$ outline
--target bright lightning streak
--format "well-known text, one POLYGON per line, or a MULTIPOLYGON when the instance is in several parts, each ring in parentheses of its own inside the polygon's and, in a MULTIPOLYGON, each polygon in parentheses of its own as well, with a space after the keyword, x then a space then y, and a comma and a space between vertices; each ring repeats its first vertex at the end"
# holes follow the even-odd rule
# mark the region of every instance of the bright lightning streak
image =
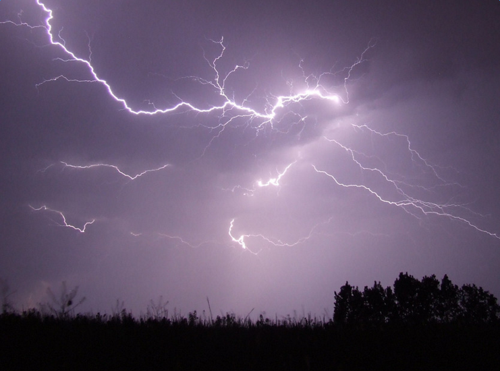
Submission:
POLYGON ((355 188, 365 190, 383 203, 401 208, 407 213, 417 218, 419 217, 411 211, 418 211, 424 215, 434 215, 444 217, 462 222, 468 225, 479 232, 487 234, 495 238, 500 239, 500 235, 490 232, 479 227, 466 218, 452 214, 445 210, 454 207, 463 207, 462 205, 450 204, 440 204, 417 199, 409 196, 399 187, 395 181, 388 178, 379 168, 368 168, 361 165, 354 157, 354 152, 346 147, 339 144, 338 142, 334 141, 351 154, 353 160, 362 170, 375 172, 381 175, 388 183, 392 184, 399 194, 404 197, 397 201, 392 201, 385 198, 368 186, 363 184, 349 183, 344 183, 338 180, 335 176, 324 170, 317 169, 316 165, 312 164, 313 169, 318 173, 326 176, 331 179, 339 186, 346 188, 355 188))
POLYGON ((146 170, 142 172, 135 175, 130 175, 124 172, 114 165, 100 163, 82 166, 80 165, 72 165, 62 161, 60 162, 66 167, 77 169, 87 169, 103 167, 107 168, 111 168, 118 172, 121 175, 131 180, 134 180, 148 173, 159 171, 171 166, 170 164, 166 164, 160 167, 153 169, 146 170))
POLYGON ((228 233, 231 238, 232 242, 236 243, 242 247, 242 249, 250 251, 253 254, 257 255, 259 252, 254 252, 248 249, 245 239, 250 238, 259 238, 272 245, 276 247, 293 247, 301 244, 310 239, 316 232, 316 231, 320 226, 328 224, 332 218, 327 219, 329 220, 324 221, 313 226, 305 237, 301 237, 296 241, 292 243, 284 242, 279 239, 273 239, 261 234, 247 234, 241 235, 237 239, 232 233, 234 225, 235 219, 232 219, 229 226, 228 233))
MULTIPOLYGON (((282 113, 289 106, 313 99, 330 102, 337 105, 350 103, 347 84, 355 68, 366 60, 366 54, 375 45, 371 42, 355 62, 338 73, 344 73, 343 98, 339 95, 331 92, 322 85, 322 78, 336 73, 326 72, 318 76, 306 75, 300 62, 299 67, 302 70, 307 89, 298 93, 268 98, 267 105, 263 111, 258 111, 247 106, 248 96, 240 104, 231 98, 226 88, 229 79, 240 70, 248 70, 249 64, 238 65, 222 76, 217 64, 224 56, 226 49, 222 38, 218 41, 211 41, 220 46, 221 51, 212 61, 204 55, 205 60, 213 72, 213 78, 209 79, 193 76, 188 77, 203 85, 207 85, 213 88, 218 96, 222 98, 222 104, 201 108, 180 98, 178 103, 169 107, 158 109, 153 104, 153 110, 134 110, 126 100, 117 96, 109 83, 100 77, 92 64, 90 42, 88 59, 77 57, 75 53, 67 48, 60 29, 56 34, 52 27, 53 13, 41 0, 35 0, 36 4, 47 14, 44 24, 33 26, 25 22, 4 21, 0 23, 45 30, 50 44, 62 50, 68 57, 55 59, 63 63, 73 62, 83 64, 88 70, 90 77, 86 79, 75 79, 60 75, 43 81, 36 85, 37 88, 46 83, 62 80, 80 83, 97 83, 104 86, 110 97, 120 104, 125 110, 134 115, 149 115, 166 114, 184 109, 200 113, 222 112, 219 125, 209 128, 217 131, 203 151, 202 156, 212 142, 221 136, 227 126, 241 119, 251 122, 256 122, 256 131, 261 130, 267 123, 275 130, 274 124, 280 122, 280 118, 289 114, 301 116, 292 112, 282 113)), ((478 231, 499 239, 499 235, 480 228, 469 220, 450 212, 451 208, 467 209, 462 205, 448 203, 442 204, 423 200, 410 196, 404 187, 419 187, 429 192, 429 187, 418 186, 392 178, 379 168, 363 166, 359 158, 366 155, 349 148, 332 139, 327 139, 349 153, 351 159, 362 172, 369 172, 379 176, 397 193, 398 200, 391 200, 367 185, 341 182, 334 175, 311 164, 315 172, 326 176, 331 179, 339 186, 346 188, 356 188, 366 191, 383 203, 400 208, 417 218, 421 215, 437 215, 464 223, 478 231)), ((436 167, 423 158, 412 146, 408 136, 396 132, 382 133, 363 125, 351 124, 355 129, 368 131, 372 134, 383 138, 393 136, 405 140, 413 163, 430 172, 440 181, 442 186, 460 185, 456 183, 449 183, 439 175, 436 167)), ((230 223, 228 234, 233 242, 248 250, 246 239, 256 236, 275 246, 293 246, 304 241, 310 237, 317 226, 315 226, 309 235, 292 244, 268 238, 260 234, 242 235, 237 238, 233 235, 234 218, 230 223)), ((114 165, 100 163, 84 166, 62 162, 63 166, 78 169, 86 169, 100 167, 111 168, 130 180, 134 180, 148 173, 163 170, 170 165, 144 171, 135 175, 127 174, 114 165)), ((287 166, 277 177, 264 182, 260 180, 255 184, 259 187, 280 186, 280 180, 296 161, 287 166)), ((44 206, 37 209, 30 206, 33 210, 43 210, 58 213, 61 217, 65 226, 83 233, 88 225, 92 224, 95 220, 85 223, 84 228, 78 228, 67 223, 63 213, 44 206)), ((177 239, 186 245, 193 246, 180 237, 163 235, 168 238, 177 239)), ((248 192, 252 196, 255 190, 239 187, 248 192)), ((302 123, 306 117, 300 117, 302 123)))
POLYGON ((245 250, 247 250, 247 246, 245 242, 245 237, 249 237, 252 235, 241 235, 241 236, 237 238, 233 236, 232 231, 234 224, 235 219, 232 219, 230 222, 228 233, 231 238, 232 241, 238 244, 245 250))
MULTIPOLYGON (((275 178, 271 178, 265 182, 259 180, 254 184, 259 188, 263 188, 271 186, 280 187, 280 183, 281 178, 285 175, 292 166, 297 163, 298 160, 296 160, 289 164, 288 164, 282 172, 278 172, 278 176, 275 178)), ((255 187, 251 188, 246 188, 240 185, 237 185, 229 189, 223 188, 221 190, 234 192, 238 189, 242 190, 244 196, 253 196, 257 190, 255 187)))
POLYGON ((73 225, 67 223, 66 217, 65 216, 62 212, 57 210, 51 209, 44 205, 38 208, 32 207, 34 206, 29 205, 30 208, 35 211, 40 211, 42 210, 47 211, 58 214, 61 216, 63 223, 62 225, 58 223, 58 225, 65 227, 67 227, 77 231, 83 234, 86 230, 87 226, 92 225, 95 221, 95 219, 91 220, 90 222, 86 222, 82 228, 79 228, 73 225))
POLYGON ((365 55, 375 44, 371 42, 354 64, 342 71, 346 73, 343 89, 346 98, 342 99, 339 95, 328 91, 321 83, 321 79, 328 75, 336 75, 332 72, 327 72, 317 76, 312 75, 306 76, 302 67, 302 62, 298 65, 303 72, 305 82, 308 88, 304 91, 286 96, 280 96, 274 97, 274 102, 268 101, 268 105, 262 113, 245 105, 247 98, 239 104, 226 93, 226 83, 231 76, 240 70, 248 70, 248 63, 244 65, 237 65, 223 77, 220 73, 217 64, 223 57, 226 49, 222 38, 218 41, 210 40, 220 45, 221 51, 212 61, 204 55, 205 60, 214 73, 214 78, 210 80, 195 76, 186 76, 203 85, 207 85, 214 88, 218 96, 223 98, 222 104, 205 108, 201 108, 179 98, 180 102, 172 106, 164 108, 157 108, 152 104, 154 110, 134 110, 126 100, 118 96, 108 82, 100 77, 91 62, 92 52, 89 39, 89 55, 88 59, 78 57, 75 53, 67 48, 64 40, 61 36, 61 30, 55 35, 51 22, 54 18, 53 11, 46 6, 42 1, 36 0, 36 4, 48 15, 43 25, 32 26, 22 21, 17 23, 12 21, 0 22, 37 29, 45 29, 50 44, 59 48, 69 57, 56 59, 64 63, 75 62, 86 66, 90 75, 89 79, 76 79, 61 75, 48 79, 36 84, 36 88, 46 83, 62 80, 79 83, 97 83, 104 86, 110 97, 120 104, 128 112, 135 115, 154 115, 171 113, 183 109, 201 113, 222 112, 219 125, 208 129, 217 131, 202 151, 200 157, 204 156, 211 144, 223 134, 227 126, 239 119, 245 119, 247 123, 255 121, 257 132, 268 124, 275 130, 274 124, 282 110, 289 105, 295 104, 315 98, 332 102, 336 105, 347 104, 349 100, 348 96, 347 83, 354 68, 365 61, 365 55))
POLYGON ((267 187, 271 185, 276 187, 280 186, 279 182, 281 179, 286 173, 290 168, 290 167, 296 163, 296 161, 295 161, 291 163, 280 173, 277 174, 279 175, 275 178, 272 178, 270 179, 266 182, 265 183, 260 180, 256 184, 260 187, 267 187))
MULTIPOLYGON (((125 110, 132 114, 139 115, 152 115, 169 113, 184 108, 200 113, 207 113, 215 111, 223 111, 223 118, 227 112, 234 110, 241 112, 224 123, 223 128, 236 117, 257 118, 263 121, 260 125, 271 122, 275 119, 278 110, 292 103, 296 103, 316 97, 325 100, 329 100, 338 104, 342 103, 346 104, 348 100, 344 100, 336 94, 332 94, 320 84, 320 80, 323 75, 316 79, 316 84, 313 88, 297 94, 286 96, 277 96, 274 104, 263 112, 259 112, 244 105, 244 102, 239 104, 230 98, 226 92, 226 83, 229 78, 240 69, 247 69, 248 65, 237 65, 222 78, 217 67, 217 63, 224 55, 226 48, 221 37, 220 41, 212 41, 220 45, 221 51, 219 55, 211 61, 205 56, 204 57, 215 75, 213 81, 194 76, 190 77, 203 84, 212 86, 224 100, 221 105, 204 108, 199 108, 188 102, 182 100, 175 105, 163 109, 145 110, 134 110, 125 99, 118 97, 108 82, 100 77, 91 63, 91 59, 80 58, 72 51, 68 49, 59 32, 56 37, 51 22, 54 18, 53 13, 42 1, 36 0, 37 5, 48 15, 43 25, 32 26, 24 22, 5 21, 1 23, 28 27, 32 29, 45 29, 50 43, 59 48, 68 55, 68 59, 58 58, 60 62, 77 62, 86 66, 92 78, 86 79, 72 79, 62 75, 46 80, 36 85, 38 87, 46 83, 63 79, 69 82, 91 83, 98 83, 104 86, 111 97, 123 106, 125 110)), ((360 58, 350 67, 344 80, 344 89, 353 68, 363 62, 364 54, 374 45, 369 45, 360 58)))
MULTIPOLYGON (((414 187, 418 187, 428 191, 429 189, 425 187, 421 186, 417 186, 404 182, 392 179, 381 170, 375 167, 366 167, 362 165, 360 161, 356 158, 356 154, 358 154, 367 157, 365 154, 358 152, 340 143, 334 139, 330 139, 326 137, 323 137, 328 141, 336 144, 344 150, 349 153, 352 160, 362 171, 367 171, 372 172, 378 174, 388 183, 393 186, 397 193, 406 198, 415 202, 421 202, 431 207, 436 206, 439 204, 425 203, 412 197, 405 193, 401 186, 414 187)), ((463 205, 449 204, 445 207, 461 207, 463 205)), ((426 165, 432 169, 435 174, 437 174, 434 168, 430 165, 424 160, 426 165)), ((418 155, 418 156, 421 160, 423 158, 418 155)), ((439 176, 436 177, 441 180, 439 176)), ((415 151, 415 153, 419 153, 415 151)), ((444 205, 440 207, 444 207, 444 205)))
MULTIPOLYGON (((412 162, 416 163, 415 157, 419 160, 424 164, 426 168, 430 169, 437 179, 444 183, 448 182, 442 178, 438 173, 435 166, 431 165, 428 161, 421 156, 419 152, 418 152, 412 148, 410 138, 406 135, 398 133, 393 131, 388 133, 382 133, 375 130, 371 128, 366 125, 361 125, 351 124, 354 128, 363 129, 368 131, 378 136, 382 137, 395 136, 400 138, 404 138, 407 144, 407 148, 411 156, 412 162)), ((462 187, 459 183, 452 183, 455 185, 462 187)))

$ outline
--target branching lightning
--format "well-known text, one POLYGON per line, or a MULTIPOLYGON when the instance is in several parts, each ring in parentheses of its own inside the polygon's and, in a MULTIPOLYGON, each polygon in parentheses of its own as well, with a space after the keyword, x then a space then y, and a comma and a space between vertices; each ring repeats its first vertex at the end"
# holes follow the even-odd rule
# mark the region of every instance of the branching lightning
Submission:
POLYGON ((257 183, 258 187, 265 187, 272 186, 279 187, 281 178, 285 175, 290 168, 290 167, 296 163, 296 161, 295 161, 286 166, 285 169, 281 172, 277 174, 279 175, 275 178, 270 178, 268 181, 264 182, 262 180, 258 180, 257 183))
POLYGON ((404 139, 407 145, 408 152, 410 153, 413 163, 417 164, 417 160, 424 164, 425 168, 431 171, 435 177, 445 185, 456 185, 462 187, 459 183, 449 183, 439 175, 435 165, 432 165, 425 159, 415 150, 412 147, 411 143, 410 138, 406 135, 399 133, 393 131, 388 133, 382 133, 371 128, 366 125, 362 125, 352 124, 353 127, 362 130, 366 130, 375 135, 382 137, 386 137, 393 136, 404 139))
MULTIPOLYGON (((464 223, 481 233, 485 233, 495 238, 500 239, 500 235, 491 232, 481 228, 466 218, 457 215, 447 210, 460 208, 472 212, 462 204, 448 203, 443 204, 427 201, 410 196, 402 189, 402 185, 410 187, 414 187, 414 185, 392 179, 384 173, 381 169, 374 167, 364 167, 356 157, 357 152, 341 144, 337 141, 333 139, 324 138, 329 141, 336 144, 349 153, 352 160, 361 171, 377 173, 387 184, 394 189, 399 196, 399 200, 392 201, 384 197, 378 192, 371 187, 364 184, 350 183, 345 183, 338 180, 336 176, 324 170, 319 169, 316 165, 310 164, 316 172, 324 175, 331 179, 339 186, 346 188, 355 188, 364 190, 377 198, 380 202, 403 209, 407 213, 418 218, 422 215, 424 216, 433 215, 444 217, 464 223)), ((381 133, 369 128, 365 125, 362 126, 352 125, 358 128, 364 128, 382 137, 392 135, 402 138, 407 142, 412 161, 415 163, 417 159, 423 163, 426 168, 430 169, 437 179, 446 185, 460 185, 456 183, 447 183, 438 173, 435 167, 426 160, 415 150, 411 148, 411 144, 408 136, 393 132, 385 134, 381 133)))
POLYGON ((162 170, 170 166, 170 164, 166 164, 157 168, 153 169, 149 169, 135 175, 130 175, 120 170, 117 166, 108 164, 100 163, 88 165, 82 166, 84 165, 72 165, 62 161, 60 162, 66 167, 76 169, 88 169, 104 167, 105 168, 109 168, 113 169, 121 175, 131 180, 135 180, 140 177, 148 173, 155 172, 162 170))
POLYGON ((61 226, 70 228, 77 231, 81 233, 85 233, 87 226, 92 225, 95 221, 95 219, 93 219, 89 222, 85 223, 82 228, 79 228, 75 226, 68 223, 66 219, 66 216, 60 211, 52 209, 44 205, 38 208, 32 207, 34 206, 29 205, 30 208, 34 211, 48 211, 54 213, 59 214, 62 220, 63 224, 56 223, 61 226))
MULTIPOLYGON (((230 118, 222 125, 224 126, 232 121, 237 117, 258 118, 262 121, 260 125, 271 122, 276 116, 278 110, 290 104, 314 98, 331 101, 338 104, 342 103, 347 104, 349 99, 342 99, 339 95, 330 93, 320 82, 323 75, 316 79, 315 86, 304 91, 293 95, 276 97, 275 103, 264 112, 259 112, 248 107, 244 103, 239 104, 230 98, 226 91, 226 82, 233 74, 242 69, 247 69, 248 65, 237 65, 229 72, 225 76, 221 76, 217 67, 217 63, 224 55, 226 48, 222 40, 213 42, 219 44, 221 48, 221 53, 212 60, 204 56, 206 61, 214 73, 214 78, 210 80, 195 76, 189 76, 204 85, 209 85, 213 87, 219 96, 224 98, 223 104, 203 109, 183 100, 172 106, 161 109, 148 110, 134 110, 125 99, 117 96, 108 82, 100 77, 91 63, 90 57, 87 59, 79 57, 66 47, 64 39, 60 36, 60 32, 55 36, 51 22, 53 18, 53 11, 39 0, 35 0, 38 5, 47 15, 44 24, 33 26, 21 21, 17 22, 11 21, 0 22, 0 24, 10 24, 27 27, 34 29, 44 29, 49 39, 50 44, 59 48, 68 55, 68 59, 56 58, 62 62, 77 62, 86 66, 90 75, 89 79, 72 79, 62 75, 42 81, 36 87, 62 79, 69 82, 92 83, 98 83, 104 86, 111 97, 123 106, 125 110, 132 114, 139 115, 153 115, 169 113, 184 108, 200 113, 209 113, 215 111, 222 111, 223 115, 229 111, 235 110, 241 113, 230 118)), ((350 72, 359 64, 363 62, 364 54, 374 46, 370 44, 360 57, 350 68, 345 79, 346 84, 350 76, 350 72)), ((311 80, 308 75, 307 84, 311 80)), ((345 89, 346 94, 347 98, 347 89, 345 89)), ((91 49, 88 54, 91 55, 91 49)))
POLYGON ((291 247, 299 245, 310 239, 315 234, 317 229, 322 226, 328 224, 331 220, 331 218, 327 219, 327 220, 317 224, 312 227, 307 235, 291 243, 282 241, 283 240, 270 238, 262 234, 242 234, 237 238, 233 235, 233 231, 235 219, 231 220, 229 225, 228 234, 233 242, 241 246, 245 250, 247 250, 256 255, 259 253, 253 251, 249 249, 245 241, 246 239, 253 238, 258 238, 264 241, 273 246, 278 247, 291 247))
POLYGON ((252 188, 249 188, 238 185, 228 189, 222 187, 222 190, 234 192, 238 189, 242 190, 244 196, 254 196, 255 192, 260 188, 265 188, 271 186, 276 187, 280 187, 280 182, 281 178, 285 175, 292 166, 297 163, 297 159, 286 166, 283 171, 279 172, 280 171, 276 170, 278 174, 276 178, 269 178, 266 182, 260 179, 255 182, 252 188))
MULTIPOLYGON (((212 78, 203 78, 196 76, 186 76, 202 85, 213 88, 215 96, 223 99, 221 104, 203 108, 178 97, 179 101, 174 105, 158 109, 152 104, 153 110, 136 110, 125 99, 118 96, 108 82, 100 77, 92 64, 90 42, 88 59, 79 57, 72 51, 68 49, 62 35, 62 29, 57 32, 52 27, 53 13, 41 0, 35 0, 36 4, 47 14, 43 24, 34 26, 22 21, 5 21, 1 23, 45 31, 50 44, 63 52, 67 57, 55 59, 62 63, 78 63, 86 67, 89 77, 85 79, 78 79, 60 75, 40 82, 35 86, 38 88, 45 84, 61 80, 68 82, 100 84, 105 88, 110 97, 122 106, 124 110, 134 115, 158 115, 190 111, 202 114, 217 112, 220 118, 218 125, 208 128, 216 132, 202 151, 202 157, 208 148, 221 136, 226 128, 241 120, 252 125, 257 133, 265 127, 277 130, 275 126, 288 114, 298 115, 303 122, 306 118, 293 112, 290 107, 313 99, 337 106, 349 104, 348 83, 355 68, 366 61, 366 56, 369 50, 375 46, 371 41, 355 62, 338 73, 342 73, 343 79, 342 93, 333 92, 322 83, 325 77, 338 74, 331 71, 323 73, 317 76, 305 73, 301 61, 299 67, 302 71, 306 89, 298 92, 291 90, 289 95, 267 97, 267 105, 261 112, 247 105, 247 98, 238 103, 230 94, 227 88, 228 81, 236 74, 249 68, 249 64, 237 65, 224 75, 220 71, 218 64, 225 55, 226 49, 223 38, 211 41, 220 47, 220 53, 213 59, 203 56, 213 74, 212 78)), ((475 224, 471 220, 457 214, 454 210, 473 212, 461 204, 451 202, 441 203, 428 201, 411 195, 411 190, 417 188, 429 192, 433 187, 414 184, 393 176, 381 167, 364 165, 363 159, 368 158, 367 154, 349 147, 338 140, 324 137, 327 141, 339 147, 347 153, 355 167, 365 174, 371 174, 380 179, 392 192, 392 198, 385 196, 379 191, 365 183, 347 182, 339 180, 340 176, 324 169, 313 162, 309 163, 315 172, 331 179, 337 186, 359 190, 370 194, 380 202, 400 209, 418 219, 426 216, 433 215, 464 223, 477 231, 500 240, 500 235, 484 229, 475 224)), ((438 167, 433 165, 414 149, 408 136, 394 131, 385 133, 373 129, 365 125, 351 124, 354 129, 361 132, 367 132, 382 139, 393 137, 405 141, 407 150, 413 164, 425 172, 430 173, 441 187, 456 186, 462 187, 457 183, 450 183, 439 174, 438 167)), ((257 254, 248 247, 248 239, 259 239, 272 246, 281 247, 291 247, 303 243, 314 235, 319 227, 330 222, 331 218, 313 226, 308 234, 292 243, 288 243, 259 234, 243 234, 236 238, 234 232, 235 217, 229 223, 228 234, 232 243, 239 245, 242 249, 257 254)), ((254 196, 258 188, 271 187, 281 187, 280 181, 299 160, 294 160, 280 171, 276 170, 278 175, 267 180, 258 179, 251 187, 235 186, 232 191, 239 187, 248 196, 254 196)), ((129 180, 134 180, 147 174, 163 170, 172 165, 168 164, 133 175, 127 174, 117 166, 104 163, 99 163, 88 165, 74 165, 61 161, 65 168, 79 169, 106 168, 112 169, 129 180)), ((44 205, 38 208, 30 206, 33 211, 46 211, 58 214, 62 219, 62 226, 84 233, 87 226, 93 224, 95 219, 87 223, 81 228, 68 224, 65 215, 44 205)), ((163 237, 175 240, 184 245, 198 247, 207 242, 195 245, 178 236, 158 234, 163 237)), ((139 237, 142 233, 130 233, 139 237)))

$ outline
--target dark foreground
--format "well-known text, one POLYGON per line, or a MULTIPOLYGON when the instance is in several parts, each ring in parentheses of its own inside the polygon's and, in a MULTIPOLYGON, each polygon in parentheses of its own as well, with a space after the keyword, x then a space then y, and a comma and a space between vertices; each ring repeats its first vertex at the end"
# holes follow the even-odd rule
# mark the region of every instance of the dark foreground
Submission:
POLYGON ((174 319, 162 318, 136 320, 129 315, 109 317, 97 315, 62 318, 32 313, 0 315, 0 370, 32 369, 63 370, 157 370, 358 370, 491 370, 500 369, 500 324, 480 325, 463 324, 387 325, 363 328, 359 326, 340 327, 328 321, 286 319, 278 322, 261 319, 255 322, 246 321, 229 315, 212 320, 201 320, 195 316, 174 319))

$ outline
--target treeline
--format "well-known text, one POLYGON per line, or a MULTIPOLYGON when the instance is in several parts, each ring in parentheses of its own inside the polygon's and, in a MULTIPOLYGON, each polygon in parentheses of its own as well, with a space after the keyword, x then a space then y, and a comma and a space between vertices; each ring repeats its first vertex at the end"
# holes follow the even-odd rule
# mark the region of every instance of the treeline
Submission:
POLYGON ((412 324, 435 323, 453 323, 484 324, 497 322, 500 317, 500 308, 494 295, 475 285, 465 284, 460 288, 452 283, 446 274, 440 282, 435 275, 423 277, 421 281, 406 273, 400 273, 393 286, 384 288, 378 281, 371 287, 365 286, 362 291, 357 287, 350 286, 348 282, 335 293, 334 315, 333 319, 335 324, 375 324, 398 323, 412 324))
POLYGON ((71 310, 84 299, 76 300, 77 289, 69 290, 63 285, 60 295, 52 295, 52 306, 18 312, 7 306, 0 315, 0 370, 50 369, 55 370, 191 370, 215 369, 220 370, 398 370, 479 370, 497 369, 500 362, 500 329, 499 310, 496 298, 486 291, 473 285, 454 286, 446 275, 440 283, 434 276, 424 278, 420 281, 407 274, 400 274, 393 287, 384 288, 378 283, 361 291, 347 283, 335 293, 334 314, 332 318, 296 317, 289 316, 271 319, 261 315, 255 320, 239 317, 231 313, 214 317, 209 313, 192 312, 185 316, 167 311, 167 301, 152 302, 147 313, 139 318, 135 317, 118 303, 112 315, 100 314, 76 314, 71 310))

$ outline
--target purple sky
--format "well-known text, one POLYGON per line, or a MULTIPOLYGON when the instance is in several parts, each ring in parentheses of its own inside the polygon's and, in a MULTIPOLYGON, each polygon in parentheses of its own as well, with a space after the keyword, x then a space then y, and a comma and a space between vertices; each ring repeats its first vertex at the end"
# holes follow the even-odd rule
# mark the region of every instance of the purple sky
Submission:
POLYGON ((47 300, 46 287, 57 291, 62 280, 88 298, 80 309, 109 312, 118 298, 137 316, 161 296, 182 313, 206 309, 207 296, 215 313, 232 311, 243 316, 251 311, 271 315, 333 313, 333 292, 347 281, 358 286, 371 285, 376 280, 390 286, 401 270, 417 277, 448 274, 455 284, 475 283, 500 296, 500 105, 500 3, 496 1, 225 1, 46 0, 46 7, 53 10, 52 43, 45 25, 48 14, 33 0, 0 1, 0 98, 0 210, 1 214, 0 277, 9 280, 16 306, 25 308, 47 300), (138 111, 168 110, 183 102, 187 103, 168 113, 134 114, 138 111))

